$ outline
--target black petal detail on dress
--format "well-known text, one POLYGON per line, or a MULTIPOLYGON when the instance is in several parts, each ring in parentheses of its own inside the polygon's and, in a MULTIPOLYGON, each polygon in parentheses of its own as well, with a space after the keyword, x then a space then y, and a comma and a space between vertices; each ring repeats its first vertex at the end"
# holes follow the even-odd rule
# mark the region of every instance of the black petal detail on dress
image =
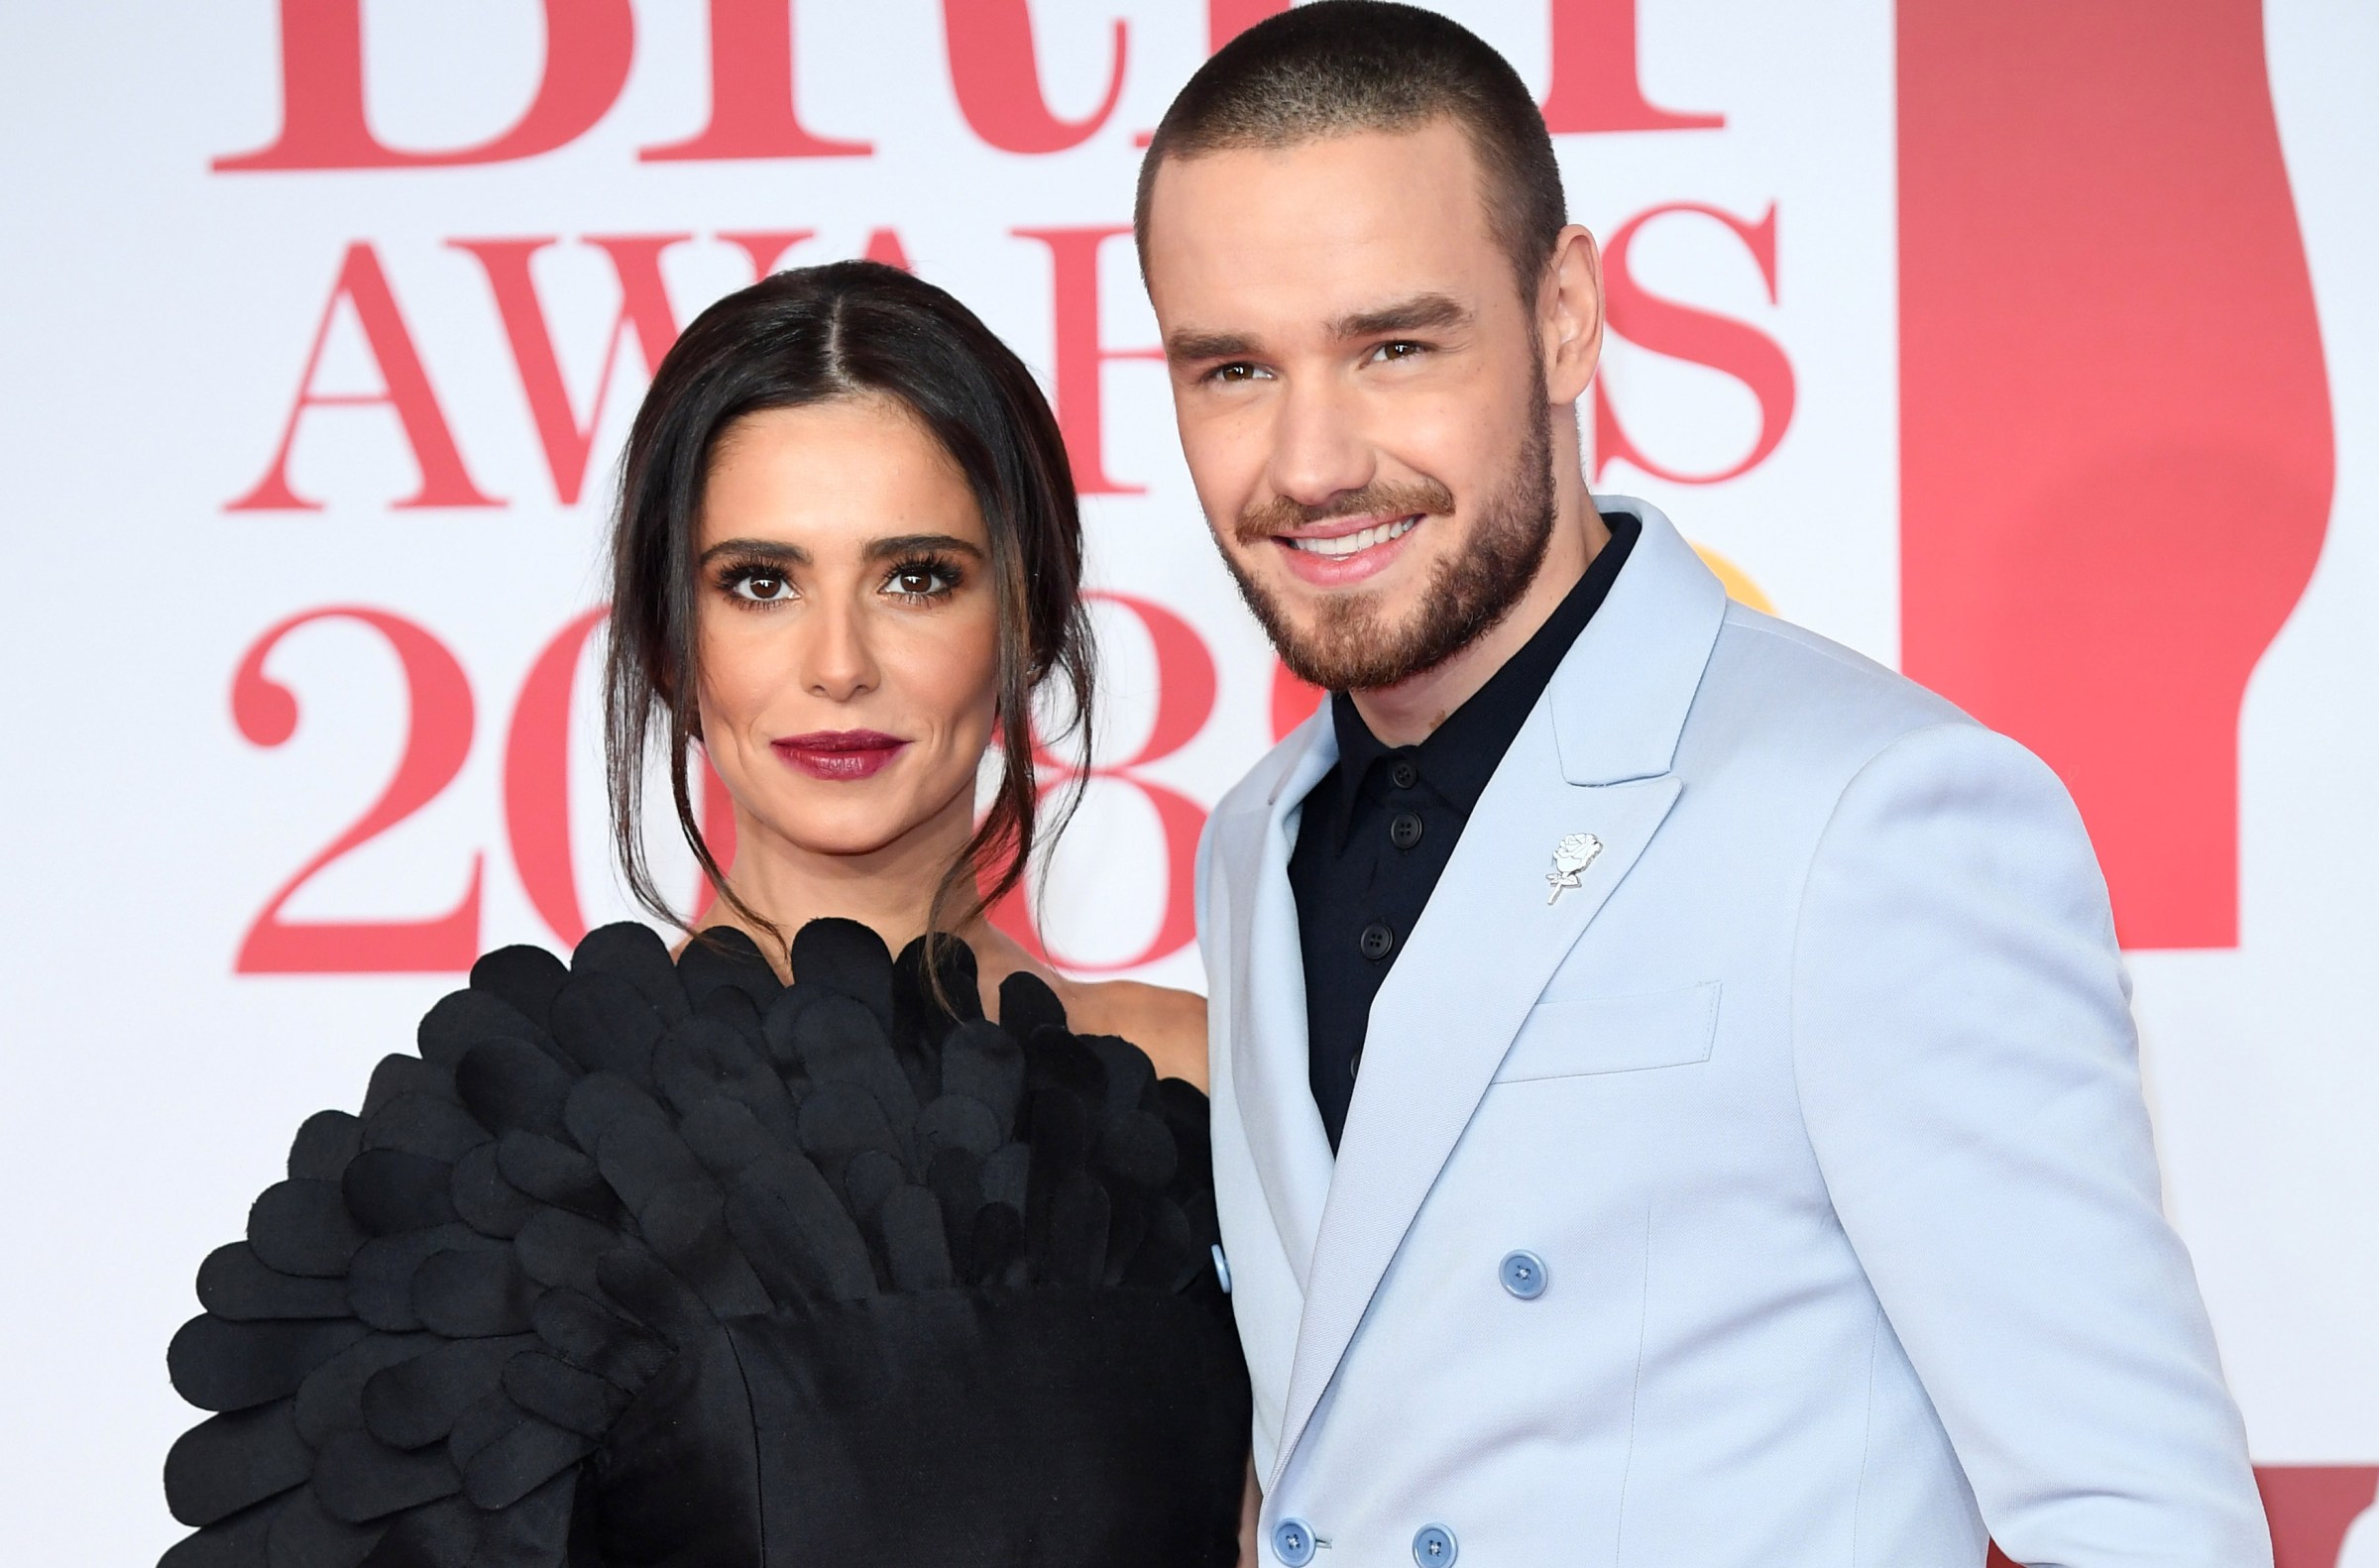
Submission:
POLYGON ((349 1164, 341 1184, 346 1207, 359 1226, 371 1236, 381 1237, 447 1224, 457 1218, 452 1199, 453 1164, 396 1148, 370 1148, 349 1164))
POLYGON ((361 1340, 315 1369, 299 1388, 295 1401, 295 1416, 300 1436, 317 1449, 339 1433, 364 1427, 363 1392, 370 1379, 384 1369, 406 1362, 437 1347, 442 1342, 429 1333, 383 1333, 361 1340))
POLYGON ((265 1265, 245 1241, 219 1247, 200 1266, 196 1283, 200 1304, 213 1316, 236 1321, 345 1317, 349 1314, 347 1283, 334 1278, 308 1278, 283 1274, 265 1265))
POLYGON ((765 1009, 784 988, 765 956, 746 934, 730 926, 713 930, 691 941, 677 962, 677 974, 686 994, 698 1012, 707 1006, 716 991, 727 988, 741 994, 759 1009, 765 1009))
POLYGON ((610 1221, 619 1206, 592 1157, 566 1140, 531 1132, 515 1131, 505 1134, 497 1144, 496 1167, 503 1178, 530 1198, 600 1221, 610 1221))
POLYGON ((291 1407, 283 1401, 248 1410, 217 1415, 184 1434, 168 1454, 165 1475, 168 1506, 175 1518, 190 1525, 211 1524, 305 1482, 312 1470, 313 1454, 297 1432, 291 1407))
POLYGON ((398 1094, 364 1119, 363 1150, 396 1150, 450 1164, 486 1140, 488 1133, 461 1103, 451 1077, 442 1077, 434 1086, 398 1094))
POLYGON ((532 946, 518 945, 496 950, 482 956, 471 969, 469 993, 483 994, 506 1003, 541 1029, 547 1030, 553 1001, 569 978, 569 969, 549 952, 532 946))
POLYGON ((789 957, 796 988, 830 992, 857 1001, 872 1014, 887 1033, 895 1028, 893 956, 880 937, 869 927, 845 919, 822 919, 803 926, 789 946, 789 957))
POLYGON ((419 1094, 431 1097, 453 1097, 450 1077, 432 1064, 413 1056, 391 1055, 382 1059, 374 1070, 366 1092, 361 1114, 367 1124, 392 1102, 409 1095, 419 1094))
POLYGON ((457 1250, 500 1251, 504 1243, 459 1224, 438 1224, 429 1228, 378 1236, 356 1254, 346 1287, 353 1313, 376 1328, 394 1332, 407 1332, 424 1327, 415 1296, 416 1274, 433 1254, 457 1250))
POLYGON ((594 1442, 523 1410, 501 1394, 471 1410, 458 1429, 450 1450, 462 1467, 465 1495, 483 1510, 500 1510, 512 1506, 592 1452, 594 1442))
POLYGON ((293 1141, 287 1164, 287 1176, 296 1179, 336 1180, 347 1163, 361 1147, 361 1119, 344 1111, 326 1110, 315 1114, 302 1124, 293 1141))
POLYGON ((674 1022, 688 1015, 691 1009, 671 955, 661 938, 650 928, 635 922, 620 922, 591 931, 575 951, 571 963, 572 975, 580 977, 599 971, 623 980, 639 992, 665 1022, 674 1022))
POLYGON ((316 1458, 311 1487, 331 1515, 349 1523, 364 1524, 455 1494, 461 1482, 446 1454, 438 1450, 407 1452, 389 1447, 365 1432, 350 1432, 333 1439, 316 1458))
POLYGON ((523 1333, 505 1337, 451 1340, 374 1374, 362 1388, 363 1424, 376 1438, 396 1448, 410 1450, 441 1442, 451 1434, 463 1413, 497 1384, 511 1359, 535 1351, 535 1336, 523 1333))
POLYGON ((267 1189, 251 1208, 248 1232, 249 1243, 259 1259, 277 1272, 310 1278, 339 1278, 368 1235, 352 1218, 337 1181, 291 1178, 267 1189))
POLYGON ((449 1338, 470 1338, 526 1332, 539 1287, 528 1279, 515 1255, 506 1250, 450 1249, 430 1254, 415 1272, 412 1290, 414 1307, 424 1327, 449 1338))
POLYGON ((574 974, 555 1000, 552 1013, 554 1038, 571 1064, 583 1072, 612 1071, 639 1080, 647 1077, 651 1049, 665 1028, 662 1019, 642 994, 625 979, 598 968, 574 974))
POLYGON ((325 1506, 313 1484, 292 1494, 275 1510, 267 1540, 266 1561, 270 1568, 359 1568, 379 1535, 379 1526, 342 1521, 325 1506))
POLYGON ((189 1320, 175 1335, 168 1351, 169 1376, 176 1390, 189 1402, 201 1408, 220 1411, 240 1410, 292 1396, 314 1369, 370 1332, 364 1323, 345 1320, 236 1322, 204 1315, 189 1320))
POLYGON ((1025 1039, 1040 1028, 1065 1029, 1067 1020, 1063 1004, 1046 982, 1028 971, 1020 969, 1011 972, 1002 982, 999 991, 999 1020, 1002 1028, 1017 1039, 1025 1039))
POLYGON ((480 1124, 496 1134, 517 1129, 558 1137, 565 1132, 560 1109, 575 1079, 553 1055, 523 1040, 501 1037, 481 1039, 460 1056, 454 1067, 456 1086, 464 1104, 480 1124))
POLYGON ((475 1231, 489 1238, 514 1238, 540 1209, 536 1200, 504 1177, 498 1162, 499 1144, 488 1143, 468 1153, 454 1168, 451 1195, 459 1218, 475 1231))
POLYGON ((894 957, 865 926, 822 920, 794 935, 788 987, 746 937, 722 930, 673 960, 650 930, 619 925, 590 934, 568 966, 534 948, 493 952, 420 1023, 417 1054, 386 1058, 373 1072, 361 1116, 325 1111, 299 1129, 283 1180, 253 1206, 246 1241, 216 1250, 199 1270, 200 1315, 174 1336, 168 1368, 186 1400, 220 1413, 186 1433, 166 1461, 169 1506, 198 1531, 166 1555, 172 1568, 577 1568, 592 1562, 603 1446, 647 1393, 718 1350, 728 1326, 944 1299, 943 1291, 1118 1288, 1182 1296, 1228 1323, 1207 1254, 1214 1232, 1205 1101, 1121 1040, 1075 1037, 1051 988, 1022 973, 1002 982, 997 1022, 980 1016, 973 953, 949 943, 940 957, 947 1008, 928 985, 922 942, 894 957))
MULTIPOLYGON (((494 1038, 515 1038, 527 1044, 542 1041, 550 1048, 544 1026, 508 1002, 484 990, 468 989, 443 997, 423 1019, 415 1036, 421 1057, 434 1065, 452 1071, 460 1058, 473 1045, 494 1038)), ((545 1009, 539 1006, 539 1020, 545 1009)))
POLYGON ((508 1360, 502 1375, 503 1389, 518 1405, 564 1429, 590 1439, 600 1439, 631 1399, 627 1391, 597 1375, 579 1369, 553 1355, 531 1352, 508 1360))
POLYGON ((277 1505, 268 1503, 214 1523, 209 1527, 186 1537, 161 1557, 160 1568, 256 1568, 268 1562, 268 1544, 277 1505))

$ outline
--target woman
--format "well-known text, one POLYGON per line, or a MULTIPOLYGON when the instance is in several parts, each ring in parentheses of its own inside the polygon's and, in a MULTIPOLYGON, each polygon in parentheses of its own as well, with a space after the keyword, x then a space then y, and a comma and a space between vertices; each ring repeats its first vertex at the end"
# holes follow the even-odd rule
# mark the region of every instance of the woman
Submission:
POLYGON ((1061 979, 987 923, 986 908, 1016 887, 1037 837, 1030 712, 1045 689, 1084 716, 1091 694, 1077 519, 1059 431, 1026 370, 963 306, 892 268, 850 263, 776 276, 707 310, 664 360, 631 433, 615 535, 607 734, 618 844, 639 901, 671 920, 643 857, 639 790, 654 749, 666 759, 678 824, 719 893, 711 914, 674 955, 641 925, 595 931, 567 966, 534 948, 493 952, 421 1024, 419 1055, 385 1060, 357 1116, 310 1119, 241 1242, 211 1255, 170 1361, 177 1389, 216 1415, 181 1440, 167 1463, 169 1502, 197 1531, 168 1564, 426 1565, 1209 1565, 1238 1558, 1249 1394, 1224 1295, 1204 1141, 1203 1004, 1182 992, 1061 979), (723 869, 697 826, 689 780, 700 748, 733 799, 736 848, 723 869), (1001 777, 978 826, 977 768, 996 744, 1001 777))

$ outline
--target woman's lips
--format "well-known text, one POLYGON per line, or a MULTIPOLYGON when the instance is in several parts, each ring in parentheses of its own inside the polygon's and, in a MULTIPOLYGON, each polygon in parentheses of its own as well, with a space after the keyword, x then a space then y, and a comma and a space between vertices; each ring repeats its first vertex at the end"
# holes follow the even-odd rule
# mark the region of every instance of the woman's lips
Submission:
POLYGON ((771 747, 788 765, 814 778, 841 781, 866 779, 883 769, 909 742, 871 729, 843 731, 819 731, 772 740, 771 747))

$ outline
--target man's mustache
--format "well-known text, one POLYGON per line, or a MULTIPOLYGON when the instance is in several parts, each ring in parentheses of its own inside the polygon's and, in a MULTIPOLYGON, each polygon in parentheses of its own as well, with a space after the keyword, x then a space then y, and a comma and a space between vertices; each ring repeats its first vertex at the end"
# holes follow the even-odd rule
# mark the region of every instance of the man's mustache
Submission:
POLYGON ((1307 505, 1282 496, 1243 510, 1234 526, 1233 535, 1238 544, 1252 546, 1289 529, 1340 517, 1363 515, 1399 516, 1451 514, 1455 502, 1446 486, 1431 480, 1405 483, 1377 484, 1341 494, 1318 505, 1307 505))

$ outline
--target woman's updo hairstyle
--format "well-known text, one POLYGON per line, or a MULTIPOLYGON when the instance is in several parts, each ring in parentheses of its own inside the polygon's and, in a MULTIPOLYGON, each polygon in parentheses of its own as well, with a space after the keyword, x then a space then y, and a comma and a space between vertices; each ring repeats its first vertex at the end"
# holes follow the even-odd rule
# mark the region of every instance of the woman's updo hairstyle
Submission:
POLYGON ((1053 678, 1080 754, 1074 778, 1087 773, 1092 676, 1091 642, 1080 595, 1082 541, 1066 447, 1049 405, 1024 364, 950 293, 887 265, 851 261, 779 273, 715 303, 692 323, 659 365, 627 440, 612 542, 612 605, 605 685, 608 784, 617 848, 630 892, 647 912, 682 929, 689 924, 654 884, 640 826, 645 768, 657 738, 665 752, 678 827, 715 890, 746 922, 776 929, 736 895, 701 831, 690 770, 690 743, 699 739, 696 543, 707 479, 720 438, 739 419, 757 412, 870 395, 894 398, 921 420, 964 476, 987 527, 998 608, 997 673, 1001 777, 989 811, 933 897, 928 932, 949 934, 1018 887, 1035 845, 1041 794, 1036 780, 1032 719, 1037 693, 1053 678))

